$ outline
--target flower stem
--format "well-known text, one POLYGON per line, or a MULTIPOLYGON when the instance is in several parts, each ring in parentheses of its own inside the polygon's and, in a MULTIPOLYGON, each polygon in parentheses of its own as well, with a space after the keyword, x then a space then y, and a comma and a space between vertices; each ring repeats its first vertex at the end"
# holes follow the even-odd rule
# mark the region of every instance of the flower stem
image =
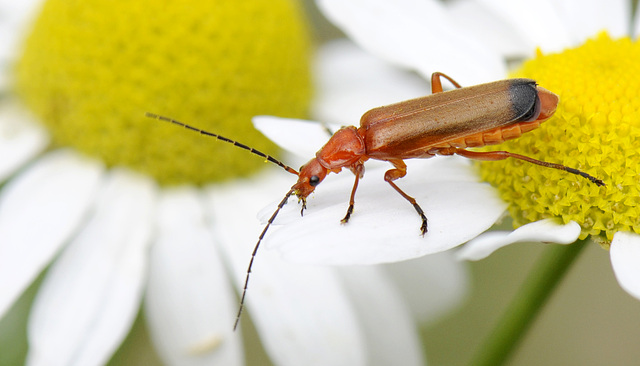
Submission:
POLYGON ((493 331, 477 353, 471 365, 478 366, 495 366, 504 364, 518 345, 554 290, 578 255, 586 245, 588 238, 569 245, 553 245, 547 249, 522 286, 493 331))

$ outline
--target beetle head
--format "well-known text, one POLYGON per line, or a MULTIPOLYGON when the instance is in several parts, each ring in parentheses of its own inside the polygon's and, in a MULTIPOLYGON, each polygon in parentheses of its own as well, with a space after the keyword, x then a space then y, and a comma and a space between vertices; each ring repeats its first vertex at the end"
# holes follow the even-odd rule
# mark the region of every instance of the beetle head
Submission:
POLYGON ((306 164, 301 167, 298 180, 293 186, 292 188, 299 199, 303 200, 314 191, 317 185, 324 180, 328 172, 327 168, 321 165, 319 161, 315 158, 313 158, 306 164))

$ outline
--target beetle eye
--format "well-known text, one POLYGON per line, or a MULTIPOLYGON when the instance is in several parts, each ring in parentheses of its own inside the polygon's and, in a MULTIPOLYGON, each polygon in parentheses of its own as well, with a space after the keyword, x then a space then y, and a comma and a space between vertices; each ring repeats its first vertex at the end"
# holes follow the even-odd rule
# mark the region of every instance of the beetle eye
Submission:
POLYGON ((309 178, 309 184, 313 187, 314 187, 320 183, 320 178, 316 175, 314 175, 309 178))

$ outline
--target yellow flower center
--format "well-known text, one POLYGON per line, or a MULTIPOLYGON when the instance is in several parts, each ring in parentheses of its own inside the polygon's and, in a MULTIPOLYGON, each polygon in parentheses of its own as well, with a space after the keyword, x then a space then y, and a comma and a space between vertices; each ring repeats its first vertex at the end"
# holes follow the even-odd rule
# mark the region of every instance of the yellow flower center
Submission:
POLYGON ((260 114, 305 118, 311 92, 309 67, 310 43, 301 11, 293 0, 266 0, 238 1, 232 0, 169 2, 150 0, 115 2, 104 0, 48 0, 24 46, 24 52, 17 66, 16 89, 26 103, 49 128, 55 144, 59 146, 72 146, 85 153, 102 159, 107 165, 125 165, 153 176, 162 184, 203 183, 249 174, 264 165, 262 161, 228 145, 144 116, 146 111, 166 115, 192 125, 236 139, 273 155, 277 148, 251 127, 251 117, 260 114))
POLYGON ((640 43, 625 38, 614 40, 604 33, 579 47, 557 54, 539 55, 528 62, 512 76, 536 79, 541 86, 560 95, 560 104, 554 116, 539 128, 500 146, 501 149, 582 170, 604 181, 607 187, 598 187, 585 179, 560 171, 537 166, 511 159, 501 162, 480 164, 482 177, 497 187, 505 200, 510 203, 509 210, 516 226, 550 217, 560 217, 564 223, 574 220, 582 226, 581 240, 590 235, 606 247, 616 231, 640 232, 640 43))

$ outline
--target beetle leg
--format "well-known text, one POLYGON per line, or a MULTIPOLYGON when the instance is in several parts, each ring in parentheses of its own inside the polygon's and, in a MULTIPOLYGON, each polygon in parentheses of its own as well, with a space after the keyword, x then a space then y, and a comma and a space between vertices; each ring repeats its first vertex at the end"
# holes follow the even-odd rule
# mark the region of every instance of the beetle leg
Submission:
POLYGON ((460 84, 458 83, 450 77, 440 72, 434 72, 431 77, 432 93, 433 94, 438 93, 443 91, 442 85, 441 82, 441 78, 443 77, 445 78, 450 82, 457 88, 461 88, 460 84))
POLYGON ((401 196, 411 203, 417 212, 420 216, 422 220, 422 224, 420 228, 421 232, 423 236, 427 233, 427 219, 422 208, 418 204, 414 198, 408 195, 397 186, 393 181, 400 178, 404 177, 406 174, 406 165, 403 160, 398 159, 396 160, 389 160, 390 163, 394 165, 395 169, 390 169, 385 173, 384 180, 390 184, 401 196))
POLYGON ((306 198, 302 197, 300 198, 298 198, 298 203, 301 203, 301 208, 300 213, 302 217, 304 213, 304 211, 306 208, 306 198))
POLYGON ((346 224, 348 221, 354 209, 355 197, 355 193, 357 189, 360 178, 363 176, 364 170, 364 164, 358 164, 351 168, 351 169, 355 176, 355 180, 350 197, 348 210, 345 216, 341 221, 342 224, 346 224))
MULTIPOLYGON (((492 161, 503 160, 509 158, 513 158, 529 162, 530 163, 546 167, 560 170, 584 177, 599 186, 605 186, 603 181, 577 169, 572 168, 559 164, 551 163, 535 159, 525 156, 505 151, 493 151, 485 152, 469 151, 459 148, 453 148, 453 153, 471 159, 492 161)), ((447 151, 445 155, 450 155, 451 151, 447 151)), ((451 149, 443 149, 447 150, 451 149)))

